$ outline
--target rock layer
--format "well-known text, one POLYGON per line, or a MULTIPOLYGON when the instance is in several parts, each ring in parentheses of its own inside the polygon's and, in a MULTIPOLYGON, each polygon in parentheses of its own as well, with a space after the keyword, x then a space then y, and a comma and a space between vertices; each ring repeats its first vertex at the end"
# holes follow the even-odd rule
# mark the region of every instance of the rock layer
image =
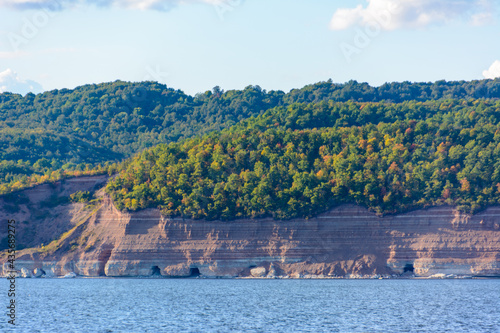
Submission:
MULTIPOLYGON (((423 277, 438 274, 482 276, 500 276, 500 207, 492 207, 474 216, 460 213, 452 207, 439 207, 392 216, 379 217, 363 208, 352 205, 343 205, 315 218, 278 221, 271 219, 242 219, 234 221, 209 221, 163 217, 158 210, 151 209, 133 213, 124 213, 117 210, 109 199, 101 191, 102 201, 98 207, 88 208, 74 204, 57 207, 67 213, 65 234, 51 244, 48 249, 38 247, 25 249, 18 252, 17 269, 25 268, 31 272, 44 270, 46 276, 62 276, 72 271, 81 276, 103 276, 120 277, 160 275, 171 277, 186 277, 200 275, 206 277, 302 277, 313 276, 326 277, 410 274, 423 277)), ((37 228, 48 229, 52 219, 47 218, 37 221, 37 228)), ((0 258, 5 263, 5 252, 0 258)))

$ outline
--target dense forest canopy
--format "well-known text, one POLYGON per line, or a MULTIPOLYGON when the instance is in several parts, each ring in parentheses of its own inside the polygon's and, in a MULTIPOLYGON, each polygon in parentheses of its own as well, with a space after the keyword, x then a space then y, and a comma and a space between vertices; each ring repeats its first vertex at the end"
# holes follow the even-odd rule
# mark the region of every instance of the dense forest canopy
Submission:
POLYGON ((487 205, 500 203, 500 102, 491 100, 462 100, 392 103, 326 102, 314 104, 296 104, 271 110, 256 118, 249 119, 227 130, 146 150, 139 154, 106 188, 119 208, 133 210, 157 206, 167 215, 210 219, 271 216, 281 219, 313 216, 341 203, 355 202, 380 213, 392 213, 410 209, 443 204, 457 205, 465 211, 475 211, 487 205))
POLYGON ((251 86, 242 91, 223 92, 218 88, 193 97, 155 82, 131 83, 117 81, 113 83, 83 86, 72 90, 56 90, 37 95, 29 94, 24 96, 6 93, 0 95, 0 144, 2 148, 0 155, 0 193, 27 186, 41 179, 57 179, 59 173, 50 176, 61 167, 65 172, 90 170, 94 167, 120 161, 146 148, 161 143, 170 142, 230 126, 245 118, 258 114, 269 108, 280 104, 280 92, 265 93, 258 87, 251 86))
MULTIPOLYGON (((47 181, 54 181, 67 176, 107 172, 111 174, 128 166, 129 160, 122 164, 117 163, 146 149, 145 155, 167 147, 150 148, 160 144, 178 142, 189 145, 198 140, 237 140, 238 135, 266 137, 268 131, 277 130, 276 136, 283 136, 281 145, 288 145, 289 131, 324 132, 339 133, 372 126, 385 135, 398 136, 391 132, 384 133, 379 127, 385 124, 406 126, 409 121, 424 122, 443 116, 447 103, 457 109, 474 109, 477 103, 491 109, 500 96, 500 79, 494 80, 423 83, 388 83, 376 88, 354 80, 340 85, 330 81, 321 82, 285 93, 281 91, 266 91, 257 86, 249 86, 242 90, 223 91, 220 87, 192 96, 155 82, 130 83, 120 81, 82 86, 72 90, 65 89, 23 96, 9 93, 0 94, 0 194, 47 181), (216 134, 209 134, 232 126, 232 130, 216 134)), ((140 199, 130 182, 122 188, 127 194, 122 196, 112 193, 120 207, 130 209, 159 206, 170 214, 204 217, 262 216, 270 213, 271 207, 247 206, 245 211, 218 212, 210 208, 193 210, 180 205, 186 194, 170 195, 171 201, 146 196, 140 199), (176 209, 163 207, 173 204, 176 209)), ((295 211, 277 210, 271 213, 278 217, 307 216, 333 204, 332 198, 295 211)), ((364 201, 356 197, 355 201, 381 211, 391 211, 387 204, 364 201)), ((250 155, 259 153, 260 145, 267 145, 268 141, 239 149, 241 154, 247 150, 250 155)), ((245 165, 243 169, 224 169, 228 177, 237 171, 255 171, 255 165, 245 165)), ((311 156, 321 157, 315 150, 302 153, 311 156)), ((310 172, 317 171, 314 163, 310 161, 310 172)), ((211 198, 207 191, 212 185, 202 188, 206 196, 211 198)), ((422 204, 410 203, 408 198, 403 207, 422 204)), ((494 124, 494 119, 481 120, 488 124, 494 124)), ((464 126, 453 119, 453 126, 464 126)), ((152 184, 155 179, 148 176, 148 184, 152 184)), ((469 202, 463 205, 469 207, 477 207, 469 202)), ((336 150, 324 141, 323 146, 336 150)), ((203 199, 203 204, 216 204, 203 199)), ((171 162, 168 167, 175 165, 181 162, 171 162)), ((260 162, 251 158, 249 163, 260 162)), ((226 181, 218 178, 212 182, 226 181)), ((389 191, 394 198, 396 192, 389 191)), ((191 175, 187 170, 182 174, 191 175)), ((138 156, 131 165, 137 163, 138 156)))

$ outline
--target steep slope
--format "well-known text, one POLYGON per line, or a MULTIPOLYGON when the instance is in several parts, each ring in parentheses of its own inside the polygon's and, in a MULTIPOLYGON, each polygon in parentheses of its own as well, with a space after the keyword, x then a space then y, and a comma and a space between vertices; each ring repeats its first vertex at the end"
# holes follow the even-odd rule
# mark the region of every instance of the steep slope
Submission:
MULTIPOLYGON (((379 217, 358 206, 342 205, 314 218, 279 221, 271 219, 241 219, 230 222, 196 220, 164 217, 158 210, 150 209, 132 213, 124 213, 117 210, 107 196, 100 190, 101 202, 97 207, 83 207, 79 204, 67 204, 57 207, 56 211, 64 211, 66 224, 62 223, 52 234, 66 232, 44 247, 28 248, 18 251, 17 268, 32 272, 37 268, 46 274, 60 276, 72 271, 83 276, 147 276, 186 277, 200 275, 206 277, 241 277, 252 276, 305 277, 366 276, 376 274, 391 275, 412 272, 418 276, 428 276, 439 273, 475 276, 500 276, 500 208, 493 207, 473 216, 460 213, 451 206, 421 210, 399 215, 379 217)), ((40 216, 31 224, 36 235, 48 234, 42 231, 55 226, 53 216, 40 216)), ((26 193, 31 201, 54 196, 54 190, 41 186, 26 193)), ((76 180, 61 185, 55 192, 65 194, 76 180)), ((3 209, 1 218, 21 218, 21 213, 7 213, 3 209)), ((19 229, 18 235, 20 244, 24 242, 27 229, 19 229)), ((96 181, 87 179, 80 188, 93 188, 96 181)), ((33 218, 34 210, 22 210, 33 218)), ((6 253, 2 252, 1 263, 5 263, 6 253)))
POLYGON ((89 212, 84 203, 69 203, 70 195, 78 191, 94 191, 106 184, 107 176, 97 176, 66 179, 57 183, 40 185, 36 187, 6 195, 0 196, 0 250, 7 248, 7 220, 15 219, 16 223, 16 244, 19 249, 48 245, 57 237, 67 232, 85 218, 89 212))

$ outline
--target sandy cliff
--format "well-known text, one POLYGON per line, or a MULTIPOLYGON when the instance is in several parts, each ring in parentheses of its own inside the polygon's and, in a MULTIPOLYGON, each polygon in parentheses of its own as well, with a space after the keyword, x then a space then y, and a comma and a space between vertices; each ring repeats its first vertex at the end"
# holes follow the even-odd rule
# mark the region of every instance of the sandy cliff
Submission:
MULTIPOLYGON (((207 277, 279 276, 283 277, 364 275, 413 273, 418 276, 429 276, 437 273, 479 276, 500 276, 500 207, 493 207, 473 216, 459 213, 451 207, 440 207, 381 218, 361 207, 350 205, 340 206, 315 218, 280 221, 269 219, 243 219, 229 222, 166 218, 154 209, 133 213, 119 212, 104 194, 100 191, 101 201, 96 205, 66 204, 44 209, 43 204, 49 198, 68 195, 71 191, 98 188, 105 180, 105 176, 67 180, 55 186, 44 185, 22 193, 25 203, 15 203, 18 211, 14 212, 13 205, 0 198, 1 239, 5 238, 6 218, 19 220, 18 243, 26 248, 18 252, 16 264, 32 274, 37 269, 48 275, 59 276, 71 272, 84 276, 157 276, 183 277, 199 275, 207 277)), ((2 265, 6 259, 4 252, 0 257, 2 265)))

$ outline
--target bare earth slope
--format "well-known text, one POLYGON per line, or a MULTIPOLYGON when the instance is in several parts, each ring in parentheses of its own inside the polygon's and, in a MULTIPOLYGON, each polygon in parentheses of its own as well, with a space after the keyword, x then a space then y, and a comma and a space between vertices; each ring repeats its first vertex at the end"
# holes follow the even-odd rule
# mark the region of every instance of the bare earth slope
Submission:
MULTIPOLYGON (((358 276, 403 274, 407 271, 419 276, 430 276, 438 273, 477 276, 500 276, 500 207, 492 207, 474 216, 459 213, 453 207, 440 207, 393 216, 379 217, 363 208, 352 205, 343 205, 315 218, 280 221, 269 219, 242 219, 230 222, 197 220, 163 217, 158 210, 151 209, 131 214, 118 211, 103 191, 98 192, 102 200, 96 205, 66 204, 44 209, 47 198, 55 199, 78 190, 89 190, 103 185, 106 176, 67 180, 54 186, 44 185, 21 193, 28 202, 12 204, 0 198, 1 240, 6 236, 6 219, 18 220, 17 241, 27 248, 17 252, 16 269, 26 268, 31 274, 37 268, 48 276, 59 276, 71 272, 84 276, 143 276, 160 275, 174 277, 184 277, 198 275, 209 277, 307 277, 358 276)), ((0 256, 0 265, 6 262, 5 250, 0 256)))

